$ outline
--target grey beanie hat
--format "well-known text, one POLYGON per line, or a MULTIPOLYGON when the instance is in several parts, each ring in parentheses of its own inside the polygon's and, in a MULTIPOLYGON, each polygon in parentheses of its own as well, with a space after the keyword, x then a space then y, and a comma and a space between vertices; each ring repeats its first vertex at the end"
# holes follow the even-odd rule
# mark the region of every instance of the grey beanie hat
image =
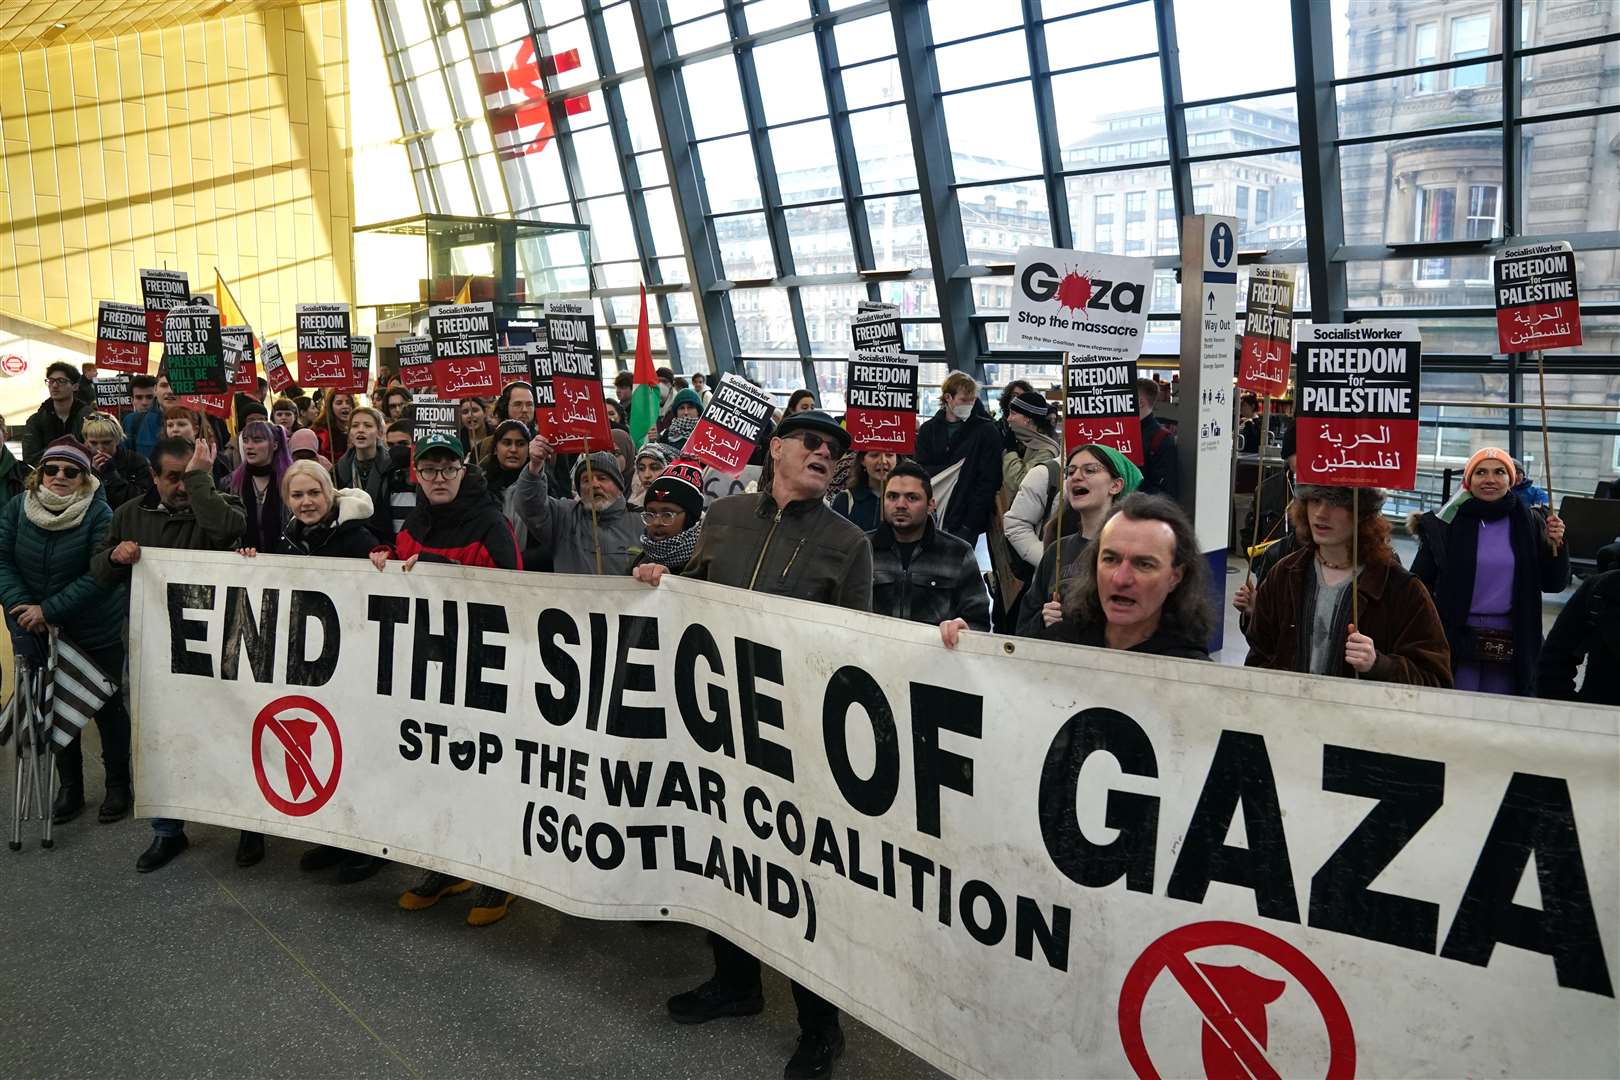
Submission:
POLYGON ((576 463, 573 470, 573 478, 577 488, 581 474, 585 472, 587 461, 593 471, 607 475, 614 483, 622 494, 625 490, 624 479, 615 455, 604 451, 598 451, 587 455, 582 455, 576 463))

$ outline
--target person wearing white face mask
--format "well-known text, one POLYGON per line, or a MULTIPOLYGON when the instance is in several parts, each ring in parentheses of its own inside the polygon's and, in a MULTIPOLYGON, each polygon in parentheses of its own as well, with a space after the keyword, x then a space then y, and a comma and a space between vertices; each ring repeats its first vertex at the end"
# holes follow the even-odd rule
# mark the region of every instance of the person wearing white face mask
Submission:
POLYGON ((918 430, 914 458, 930 475, 939 509, 941 528, 974 546, 989 527, 1002 479, 1002 437, 980 402, 978 384, 964 372, 952 372, 941 386, 941 409, 918 430))

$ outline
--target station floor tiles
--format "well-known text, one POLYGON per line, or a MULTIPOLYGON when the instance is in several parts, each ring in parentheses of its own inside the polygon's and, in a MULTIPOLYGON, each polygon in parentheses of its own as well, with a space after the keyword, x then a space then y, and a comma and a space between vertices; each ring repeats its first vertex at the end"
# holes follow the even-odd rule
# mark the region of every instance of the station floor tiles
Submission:
MULTIPOLYGON (((346 1077, 766 1078, 780 1076, 798 1032, 787 980, 767 969, 765 1014, 687 1028, 669 1021, 663 1002, 708 977, 711 957, 701 930, 684 924, 653 925, 574 918, 520 899, 503 922, 476 930, 464 924, 471 893, 410 914, 394 903, 421 871, 392 865, 366 883, 338 886, 331 871, 305 875, 296 864, 305 844, 271 836, 265 861, 249 870, 234 866, 235 831, 191 825, 191 848, 157 873, 137 875, 133 863, 152 835, 145 820, 102 826, 94 820, 102 789, 99 765, 86 769, 91 801, 80 820, 58 828, 55 850, 40 850, 33 828, 21 852, 0 851, 0 1077, 288 1077, 346 1077)), ((848 1047, 836 1074, 846 1079, 939 1077, 940 1073, 876 1032, 845 1016, 848 1047)), ((13 771, 9 751, 0 796, 8 825, 13 771)), ((88 756, 100 753, 92 733, 88 756)))

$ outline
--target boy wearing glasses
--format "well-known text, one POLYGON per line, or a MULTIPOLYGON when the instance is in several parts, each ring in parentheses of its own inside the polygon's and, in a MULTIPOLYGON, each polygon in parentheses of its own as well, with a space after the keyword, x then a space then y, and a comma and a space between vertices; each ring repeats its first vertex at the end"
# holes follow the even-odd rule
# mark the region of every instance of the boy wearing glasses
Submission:
MULTIPOLYGON (((858 527, 826 505, 824 498, 835 464, 849 449, 849 434, 824 411, 806 410, 784 418, 768 442, 772 474, 768 490, 717 499, 708 509, 700 538, 682 576, 864 611, 872 610, 873 560, 867 537, 858 527)), ((719 935, 709 935, 717 970, 708 982, 668 1000, 669 1015, 679 1023, 697 1024, 720 1018, 758 1014, 764 1008, 758 959, 719 935)), ((799 1043, 784 1072, 786 1080, 827 1076, 846 1045, 835 1006, 795 982, 792 986, 801 1030, 799 1043)), ((668 568, 653 562, 635 567, 635 579, 656 586, 668 568)))
MULTIPOLYGON (((458 437, 433 432, 416 441, 414 458, 419 497, 396 535, 392 553, 405 562, 403 570, 411 570, 419 560, 506 569, 523 569, 512 528, 488 492, 483 472, 464 466, 464 449, 458 437)), ((373 552, 373 561, 381 567, 387 552, 380 548, 373 552)))
POLYGON ((669 572, 680 574, 689 562, 701 534, 703 509, 702 468, 690 460, 679 460, 670 465, 648 485, 641 517, 644 529, 632 567, 647 564, 663 565, 669 572))
POLYGON ((46 447, 56 440, 65 436, 80 439, 83 417, 91 410, 76 396, 81 380, 81 373, 70 363, 58 361, 49 365, 46 370, 48 397, 28 420, 21 439, 24 464, 30 467, 37 466, 46 447))

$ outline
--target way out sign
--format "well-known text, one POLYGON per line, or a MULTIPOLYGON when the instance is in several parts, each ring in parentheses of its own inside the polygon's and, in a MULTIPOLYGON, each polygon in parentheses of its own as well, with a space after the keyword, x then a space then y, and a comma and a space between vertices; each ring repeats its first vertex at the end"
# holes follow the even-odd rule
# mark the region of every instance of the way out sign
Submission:
POLYGON ((1500 351, 1507 354, 1580 346, 1582 341, 1576 269, 1573 251, 1568 243, 1560 242, 1506 250, 1492 261, 1500 351))

